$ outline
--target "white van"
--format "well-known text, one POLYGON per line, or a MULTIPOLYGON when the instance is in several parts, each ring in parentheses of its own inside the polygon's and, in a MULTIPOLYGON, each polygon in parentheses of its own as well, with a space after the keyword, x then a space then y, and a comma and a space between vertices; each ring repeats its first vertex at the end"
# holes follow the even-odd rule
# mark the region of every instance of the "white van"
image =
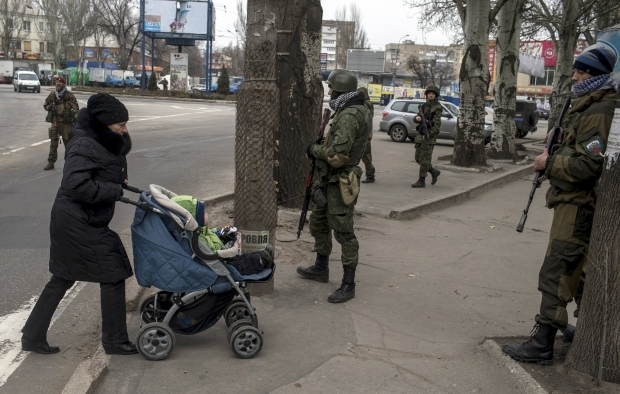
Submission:
POLYGON ((36 73, 32 71, 27 71, 21 70, 14 73, 13 81, 14 91, 31 90, 34 92, 41 93, 41 86, 38 78, 36 73))

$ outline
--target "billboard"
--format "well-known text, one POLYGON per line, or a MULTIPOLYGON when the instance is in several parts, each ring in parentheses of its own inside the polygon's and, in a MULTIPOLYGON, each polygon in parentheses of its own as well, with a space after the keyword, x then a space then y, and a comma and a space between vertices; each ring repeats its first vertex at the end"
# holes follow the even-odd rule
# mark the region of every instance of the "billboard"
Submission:
POLYGON ((349 49, 347 52, 347 69, 352 71, 365 72, 384 72, 385 60, 385 51, 362 50, 356 49, 349 49))
POLYGON ((382 85, 380 84, 368 84, 367 87, 371 103, 379 103, 381 99, 382 91, 382 85))
POLYGON ((320 56, 320 63, 323 64, 327 63, 327 53, 321 53, 320 56))
POLYGON ((187 88, 188 62, 188 53, 171 53, 170 62, 170 90, 185 91, 187 88))
POLYGON ((178 2, 180 7, 178 11, 176 6, 177 2, 168 0, 145 0, 143 32, 151 33, 197 34, 202 35, 207 35, 208 7, 208 2, 186 1, 182 1, 178 2))

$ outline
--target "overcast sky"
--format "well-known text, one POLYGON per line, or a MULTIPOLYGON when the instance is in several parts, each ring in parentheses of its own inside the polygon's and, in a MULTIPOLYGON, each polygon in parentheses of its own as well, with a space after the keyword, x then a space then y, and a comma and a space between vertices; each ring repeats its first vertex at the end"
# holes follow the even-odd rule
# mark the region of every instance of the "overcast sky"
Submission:
MULTIPOLYGON (((449 38, 439 31, 429 32, 423 32, 418 29, 418 21, 419 11, 411 9, 404 5, 402 0, 322 0, 323 14, 323 19, 333 19, 337 8, 341 8, 344 4, 356 3, 362 12, 362 23, 366 31, 372 49, 383 50, 386 44, 398 42, 399 38, 409 34, 407 38, 413 40, 417 43, 434 44, 450 44, 449 38)), ((228 31, 235 32, 233 25, 237 18, 236 9, 237 0, 214 0, 216 11, 216 35, 221 37, 216 37, 215 46, 223 46, 235 41, 235 36, 228 31)))

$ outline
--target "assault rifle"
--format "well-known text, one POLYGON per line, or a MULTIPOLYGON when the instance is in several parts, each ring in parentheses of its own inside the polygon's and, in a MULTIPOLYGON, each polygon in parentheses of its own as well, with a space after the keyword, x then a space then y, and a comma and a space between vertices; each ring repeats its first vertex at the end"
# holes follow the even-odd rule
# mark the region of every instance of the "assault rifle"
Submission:
MULTIPOLYGON (((297 239, 299 239, 304 226, 310 202, 312 196, 311 195, 313 180, 314 173, 316 169, 316 159, 312 157, 312 162, 311 167, 306 180, 306 188, 305 197, 302 208, 299 224, 298 226, 297 239)), ((321 124, 316 142, 318 144, 322 143, 323 138, 325 129, 329 120, 331 113, 330 109, 326 108, 324 111, 321 124)))
MULTIPOLYGON (((563 132, 561 125, 570 107, 571 97, 569 96, 565 102, 561 113, 553 128, 548 134, 545 147, 548 151, 549 156, 552 156, 559 145, 557 144, 559 141, 563 132)), ((546 178, 544 174, 546 170, 537 171, 534 177, 533 182, 526 208, 524 210, 516 231, 521 233, 523 231, 531 203, 532 203, 536 189, 540 187, 542 183, 546 178)))
POLYGON ((420 127, 420 132, 423 137, 425 143, 428 145, 429 137, 428 124, 424 115, 423 110, 422 112, 421 108, 418 114, 421 118, 420 127))

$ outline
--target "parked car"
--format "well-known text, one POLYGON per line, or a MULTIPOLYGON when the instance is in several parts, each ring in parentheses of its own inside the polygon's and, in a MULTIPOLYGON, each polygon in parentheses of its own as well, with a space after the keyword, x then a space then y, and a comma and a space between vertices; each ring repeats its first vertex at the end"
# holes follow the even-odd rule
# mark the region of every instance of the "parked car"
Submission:
POLYGON ((550 116, 550 112, 548 110, 544 109, 538 109, 538 113, 539 119, 541 119, 548 120, 550 116))
POLYGON ((515 119, 517 130, 516 138, 524 138, 528 133, 537 131, 537 124, 539 119, 539 115, 536 102, 528 100, 517 100, 516 104, 515 119))
MULTIPOLYGON (((414 122, 414 118, 418 111, 419 106, 426 101, 423 99, 395 99, 388 104, 383 112, 383 116, 380 122, 379 131, 388 133, 393 141, 398 142, 403 142, 408 138, 413 141, 417 133, 416 129, 417 123, 414 122)), ((440 130, 436 139, 455 140, 457 131, 457 122, 459 114, 459 108, 455 105, 449 102, 439 101, 443 108, 440 130)), ((490 143, 492 132, 492 122, 485 121, 485 144, 490 143)))
POLYGON ((0 76, 0 84, 2 84, 6 83, 6 81, 4 77, 2 76, 0 76))
POLYGON ((29 90, 40 93, 41 91, 41 86, 38 77, 36 73, 32 71, 25 71, 21 70, 14 73, 13 81, 14 91, 22 92, 22 90, 29 90))
POLYGON ((191 90, 195 92, 205 92, 206 90, 206 85, 204 84, 199 84, 192 86, 191 90))

